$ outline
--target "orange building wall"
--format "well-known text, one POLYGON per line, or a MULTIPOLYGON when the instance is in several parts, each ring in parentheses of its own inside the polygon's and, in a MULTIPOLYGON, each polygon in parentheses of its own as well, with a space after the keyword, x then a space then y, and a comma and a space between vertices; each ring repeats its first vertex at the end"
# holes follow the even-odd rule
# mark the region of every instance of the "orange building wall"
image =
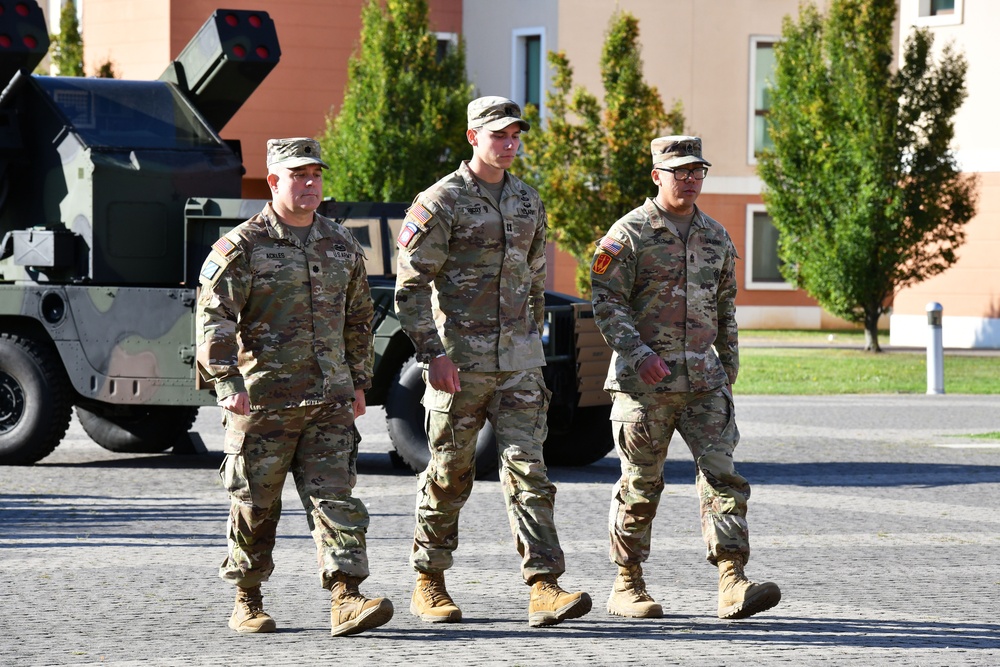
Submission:
MULTIPOLYGON (((86 70, 91 72, 110 56, 121 79, 158 79, 172 58, 176 57, 209 16, 222 5, 227 9, 260 9, 263 4, 274 21, 282 53, 280 62, 220 134, 225 138, 241 140, 246 173, 243 191, 244 197, 270 197, 266 184, 265 147, 268 137, 317 136, 324 130, 326 113, 340 105, 347 81, 347 64, 359 41, 363 0, 299 0, 279 3, 203 0, 86 0, 82 25, 85 42, 86 70)), ((429 0, 430 29, 440 32, 459 32, 461 28, 461 0, 429 0)))
POLYGON ((1000 172, 980 173, 979 205, 976 217, 966 225, 966 241, 957 252, 959 260, 954 267, 943 274, 901 291, 894 301, 894 314, 924 315, 927 302, 941 302, 944 315, 950 317, 1000 318, 1000 283, 997 270, 1000 251, 1000 195, 1000 172))

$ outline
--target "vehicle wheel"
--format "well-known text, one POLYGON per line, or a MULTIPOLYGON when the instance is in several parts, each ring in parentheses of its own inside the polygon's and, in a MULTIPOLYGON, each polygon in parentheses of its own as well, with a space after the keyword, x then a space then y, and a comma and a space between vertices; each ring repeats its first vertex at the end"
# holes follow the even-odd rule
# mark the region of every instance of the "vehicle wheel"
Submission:
POLYGON ((610 419, 611 406, 578 407, 573 413, 572 422, 568 424, 553 424, 553 419, 549 420, 549 434, 544 445, 544 457, 547 465, 560 466, 585 466, 600 460, 614 448, 610 419))
MULTIPOLYGON (((421 402, 425 386, 422 376, 422 368, 412 356, 401 368, 389 389, 386 404, 386 420, 390 439, 400 458, 415 472, 422 472, 430 461, 430 454, 424 424, 424 409, 421 402)), ((487 478, 494 474, 498 466, 495 435, 488 421, 480 432, 476 446, 476 479, 487 478)))
POLYGON ((0 465, 30 465, 50 454, 61 441, 69 425, 72 410, 71 391, 63 368, 55 352, 33 340, 8 334, 0 334, 0 465))
POLYGON ((77 404, 77 415, 82 427, 89 437, 102 447, 115 453, 154 453, 163 451, 173 446, 192 426, 197 416, 198 408, 189 406, 139 405, 119 405, 100 403, 87 403, 85 407, 77 404))

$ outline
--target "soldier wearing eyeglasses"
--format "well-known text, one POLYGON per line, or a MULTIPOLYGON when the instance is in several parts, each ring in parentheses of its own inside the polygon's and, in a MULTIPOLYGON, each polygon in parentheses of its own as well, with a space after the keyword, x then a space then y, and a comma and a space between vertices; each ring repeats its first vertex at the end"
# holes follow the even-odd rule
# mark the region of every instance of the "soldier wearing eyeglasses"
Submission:
POLYGON ((777 605, 781 590, 773 583, 754 583, 743 572, 750 553, 746 513, 751 486, 734 468, 733 453, 739 439, 731 389, 739 370, 738 334, 735 313, 736 280, 735 273, 736 250, 725 228, 695 205, 711 164, 703 157, 700 137, 668 136, 651 141, 653 182, 658 194, 614 223, 605 236, 598 241, 591 272, 595 319, 613 353, 605 388, 613 395, 612 429, 623 472, 614 490, 609 518, 610 558, 619 568, 606 609, 612 614, 631 617, 662 617, 663 609, 646 590, 642 565, 649 557, 652 525, 664 485, 663 468, 672 434, 678 430, 691 451, 697 467, 696 482, 701 507, 701 525, 709 562, 719 570, 719 618, 742 619, 777 605))

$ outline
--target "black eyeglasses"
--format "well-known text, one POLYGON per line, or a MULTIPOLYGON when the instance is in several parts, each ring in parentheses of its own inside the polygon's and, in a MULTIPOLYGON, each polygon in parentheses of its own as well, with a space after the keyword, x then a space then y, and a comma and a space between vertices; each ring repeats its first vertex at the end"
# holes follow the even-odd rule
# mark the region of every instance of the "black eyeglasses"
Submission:
POLYGON ((680 168, 656 168, 657 170, 670 172, 673 173, 674 180, 680 181, 684 181, 691 177, 697 180, 703 180, 707 175, 708 171, 708 167, 699 167, 694 169, 680 168))

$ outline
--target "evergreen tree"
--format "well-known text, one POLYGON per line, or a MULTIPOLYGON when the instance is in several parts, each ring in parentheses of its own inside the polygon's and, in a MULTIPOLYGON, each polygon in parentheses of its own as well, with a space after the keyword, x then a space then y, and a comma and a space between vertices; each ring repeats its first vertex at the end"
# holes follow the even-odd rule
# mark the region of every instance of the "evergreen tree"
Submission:
POLYGON ((84 76, 83 41, 78 22, 75 4, 73 0, 66 0, 60 15, 60 33, 50 36, 51 41, 50 54, 59 76, 84 76))
POLYGON ((466 109, 472 90, 465 78, 464 43, 439 56, 436 36, 429 31, 427 0, 386 0, 384 10, 379 0, 369 0, 363 8, 360 47, 350 60, 347 89, 340 111, 328 114, 325 132, 319 139, 325 155, 334 167, 325 182, 324 194, 343 200, 410 201, 417 193, 457 167, 457 162, 470 150, 466 138, 466 109))
POLYGON ((877 322, 899 289, 943 272, 956 261, 956 250, 964 240, 964 225, 975 215, 977 179, 960 173, 951 150, 954 114, 965 99, 966 60, 949 45, 935 64, 931 54, 932 34, 916 29, 905 42, 903 65, 895 71, 893 47, 895 0, 832 0, 825 17, 812 4, 801 7, 797 23, 786 16, 781 41, 775 47, 776 65, 769 116, 773 147, 760 156, 759 173, 766 186, 765 201, 778 233, 782 276, 805 290, 829 312, 866 328, 866 350, 879 351, 877 322))
POLYGON ((574 89, 570 63, 564 53, 549 53, 548 60, 554 72, 551 91, 547 96, 547 117, 543 128, 536 108, 529 106, 527 119, 534 125, 524 141, 524 162, 529 182, 537 187, 546 206, 551 234, 559 246, 578 260, 576 280, 580 294, 590 294, 589 269, 596 243, 612 223, 652 194, 650 141, 657 136, 683 132, 684 118, 678 102, 668 114, 657 89, 644 83, 640 51, 638 19, 626 12, 618 11, 612 17, 603 48, 600 64, 605 95, 603 109, 595 96, 581 88, 574 89))

